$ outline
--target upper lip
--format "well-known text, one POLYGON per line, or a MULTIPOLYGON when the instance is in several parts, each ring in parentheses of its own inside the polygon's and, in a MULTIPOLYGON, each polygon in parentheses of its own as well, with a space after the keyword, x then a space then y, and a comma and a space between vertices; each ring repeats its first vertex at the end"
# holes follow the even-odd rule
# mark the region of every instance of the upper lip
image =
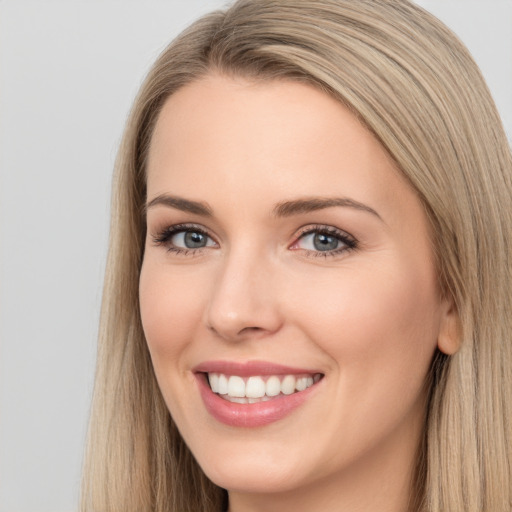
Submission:
POLYGON ((221 373, 226 375, 249 376, 280 375, 308 374, 315 375, 323 372, 311 369, 292 367, 265 361, 260 361, 256 360, 244 362, 226 361, 218 360, 206 361, 199 364, 193 368, 193 372, 198 373, 221 373))

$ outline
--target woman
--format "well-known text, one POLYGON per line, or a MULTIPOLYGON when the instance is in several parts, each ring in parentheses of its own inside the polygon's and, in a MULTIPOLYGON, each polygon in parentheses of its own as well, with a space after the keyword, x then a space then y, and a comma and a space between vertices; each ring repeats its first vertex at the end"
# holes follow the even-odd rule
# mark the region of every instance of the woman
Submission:
POLYGON ((142 87, 129 120, 118 159, 95 396, 85 472, 83 510, 192 511, 296 510, 505 511, 511 507, 511 294, 510 250, 512 182, 512 156, 500 120, 480 73, 465 48, 439 21, 408 1, 286 0, 240 0, 225 12, 212 13, 192 25, 162 53, 142 87))

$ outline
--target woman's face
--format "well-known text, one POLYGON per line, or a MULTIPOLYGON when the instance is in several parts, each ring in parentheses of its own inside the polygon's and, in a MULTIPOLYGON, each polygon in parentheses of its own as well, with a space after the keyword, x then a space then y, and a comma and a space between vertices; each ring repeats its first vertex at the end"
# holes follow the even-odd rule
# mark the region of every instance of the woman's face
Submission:
POLYGON ((420 437, 425 406, 425 379, 437 344, 442 342, 451 314, 450 304, 440 298, 427 222, 423 207, 380 144, 343 105, 309 85, 282 81, 252 82, 214 75, 186 86, 167 100, 157 123, 149 154, 147 206, 148 232, 140 281, 140 301, 143 327, 161 391, 181 434, 206 474, 217 484, 235 493, 273 493, 312 488, 330 481, 353 486, 365 475, 375 474, 384 487, 390 478, 407 479, 420 437))

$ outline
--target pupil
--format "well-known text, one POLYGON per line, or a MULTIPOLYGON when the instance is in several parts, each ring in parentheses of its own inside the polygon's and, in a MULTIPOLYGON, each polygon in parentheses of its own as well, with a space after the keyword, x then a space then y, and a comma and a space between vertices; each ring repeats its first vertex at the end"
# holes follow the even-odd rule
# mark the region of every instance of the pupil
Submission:
POLYGON ((316 250, 323 251, 333 250, 337 249, 338 244, 338 240, 336 237, 320 233, 315 235, 314 238, 313 243, 316 250))
POLYGON ((205 246, 206 244, 205 236, 201 233, 195 232, 186 232, 184 238, 185 244, 187 248, 200 248, 205 246))

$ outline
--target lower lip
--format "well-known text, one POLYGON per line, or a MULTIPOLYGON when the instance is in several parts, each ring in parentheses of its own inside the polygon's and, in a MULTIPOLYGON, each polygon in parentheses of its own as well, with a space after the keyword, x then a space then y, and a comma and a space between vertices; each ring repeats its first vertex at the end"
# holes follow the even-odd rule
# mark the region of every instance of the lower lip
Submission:
POLYGON ((202 399, 208 412, 217 420, 222 423, 232 426, 239 427, 260 427, 278 421, 282 419, 299 407, 307 400, 316 389, 317 383, 303 391, 297 392, 290 395, 281 395, 268 401, 251 404, 241 404, 227 401, 212 391, 207 382, 207 378, 205 374, 196 374, 202 399))

